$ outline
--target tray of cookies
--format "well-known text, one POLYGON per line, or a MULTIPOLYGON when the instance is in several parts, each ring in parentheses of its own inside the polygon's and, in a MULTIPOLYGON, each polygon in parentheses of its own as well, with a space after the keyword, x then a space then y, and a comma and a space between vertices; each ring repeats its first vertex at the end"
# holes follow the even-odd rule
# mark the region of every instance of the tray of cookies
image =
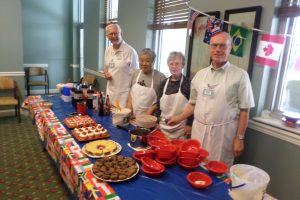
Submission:
POLYGON ((74 116, 68 117, 63 120, 66 126, 71 129, 75 128, 86 127, 91 125, 95 125, 96 123, 90 116, 86 115, 82 116, 74 116))
POLYGON ((93 174, 97 179, 108 182, 120 182, 128 180, 132 178, 138 174, 139 170, 139 166, 136 161, 129 157, 127 157, 120 155, 116 156, 106 157, 99 159, 93 164, 92 171, 93 174))
POLYGON ((82 151, 88 156, 94 158, 99 158, 106 157, 118 154, 121 151, 122 147, 120 144, 112 140, 108 140, 102 139, 104 140, 98 140, 92 141, 86 144, 82 147, 82 151))
POLYGON ((88 141, 97 139, 101 139, 110 137, 110 135, 107 130, 100 124, 95 124, 97 125, 86 126, 88 127, 74 128, 72 131, 73 135, 75 136, 78 141, 88 141))

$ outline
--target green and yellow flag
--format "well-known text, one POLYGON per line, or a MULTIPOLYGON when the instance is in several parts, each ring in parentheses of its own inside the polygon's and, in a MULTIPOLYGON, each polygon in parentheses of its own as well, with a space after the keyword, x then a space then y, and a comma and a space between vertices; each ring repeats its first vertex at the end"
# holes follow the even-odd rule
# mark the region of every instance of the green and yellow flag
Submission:
POLYGON ((248 37, 250 31, 247 29, 239 26, 233 25, 231 25, 230 34, 232 38, 232 47, 231 54, 232 54, 239 57, 243 57, 244 51, 244 47, 247 41, 247 37, 248 37))

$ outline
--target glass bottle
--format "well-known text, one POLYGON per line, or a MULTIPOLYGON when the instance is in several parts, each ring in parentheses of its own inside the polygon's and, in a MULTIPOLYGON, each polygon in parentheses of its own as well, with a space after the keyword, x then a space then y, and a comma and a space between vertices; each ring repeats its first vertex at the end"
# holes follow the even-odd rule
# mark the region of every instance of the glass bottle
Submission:
POLYGON ((94 91, 92 85, 90 84, 87 91, 87 98, 86 102, 87 108, 92 109, 93 107, 93 97, 94 91))
POLYGON ((110 115, 111 111, 111 107, 109 95, 106 96, 105 107, 105 115, 110 115))
POLYGON ((104 116, 105 114, 104 107, 103 96, 101 92, 99 92, 100 94, 99 93, 98 103, 98 107, 99 113, 98 111, 99 116, 104 116))

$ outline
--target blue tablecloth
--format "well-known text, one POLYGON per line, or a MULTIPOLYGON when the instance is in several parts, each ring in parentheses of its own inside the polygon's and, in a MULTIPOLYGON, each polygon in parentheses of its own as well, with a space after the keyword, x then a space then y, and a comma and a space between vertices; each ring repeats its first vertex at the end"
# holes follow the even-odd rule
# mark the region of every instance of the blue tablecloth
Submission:
MULTIPOLYGON (((209 174, 213 181, 213 184, 207 188, 202 190, 193 188, 187 181, 185 177, 191 170, 186 170, 175 164, 175 165, 167 167, 165 172, 161 176, 154 178, 148 177, 141 171, 133 178, 124 182, 110 183, 110 184, 122 200, 159 200, 163 199, 182 200, 197 200, 201 199, 206 200, 232 200, 228 194, 228 190, 229 186, 221 180, 199 167, 191 171, 200 171, 209 174)), ((107 129, 110 134, 110 139, 111 139, 121 144, 122 148, 121 155, 127 156, 131 156, 134 151, 128 145, 130 138, 129 133, 112 125, 110 116, 102 117, 98 116, 98 113, 91 110, 87 110, 87 114, 91 117, 98 123, 102 124, 107 129)), ((62 121, 68 114, 76 111, 70 102, 64 102, 57 96, 44 96, 43 99, 53 101, 53 107, 52 109, 58 118, 62 121)), ((81 147, 87 142, 80 142, 74 137, 81 147)), ((90 158, 91 162, 95 162, 95 159, 90 158)), ((71 133, 71 132, 66 126, 67 130, 71 133)))

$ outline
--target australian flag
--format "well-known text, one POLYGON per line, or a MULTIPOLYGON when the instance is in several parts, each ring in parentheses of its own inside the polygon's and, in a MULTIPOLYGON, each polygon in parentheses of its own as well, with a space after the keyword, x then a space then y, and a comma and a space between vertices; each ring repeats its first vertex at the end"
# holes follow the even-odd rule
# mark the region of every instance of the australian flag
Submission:
POLYGON ((223 22, 219 19, 215 18, 210 18, 210 16, 207 20, 207 22, 205 34, 203 42, 204 42, 208 44, 210 43, 210 41, 211 37, 222 31, 223 22))

